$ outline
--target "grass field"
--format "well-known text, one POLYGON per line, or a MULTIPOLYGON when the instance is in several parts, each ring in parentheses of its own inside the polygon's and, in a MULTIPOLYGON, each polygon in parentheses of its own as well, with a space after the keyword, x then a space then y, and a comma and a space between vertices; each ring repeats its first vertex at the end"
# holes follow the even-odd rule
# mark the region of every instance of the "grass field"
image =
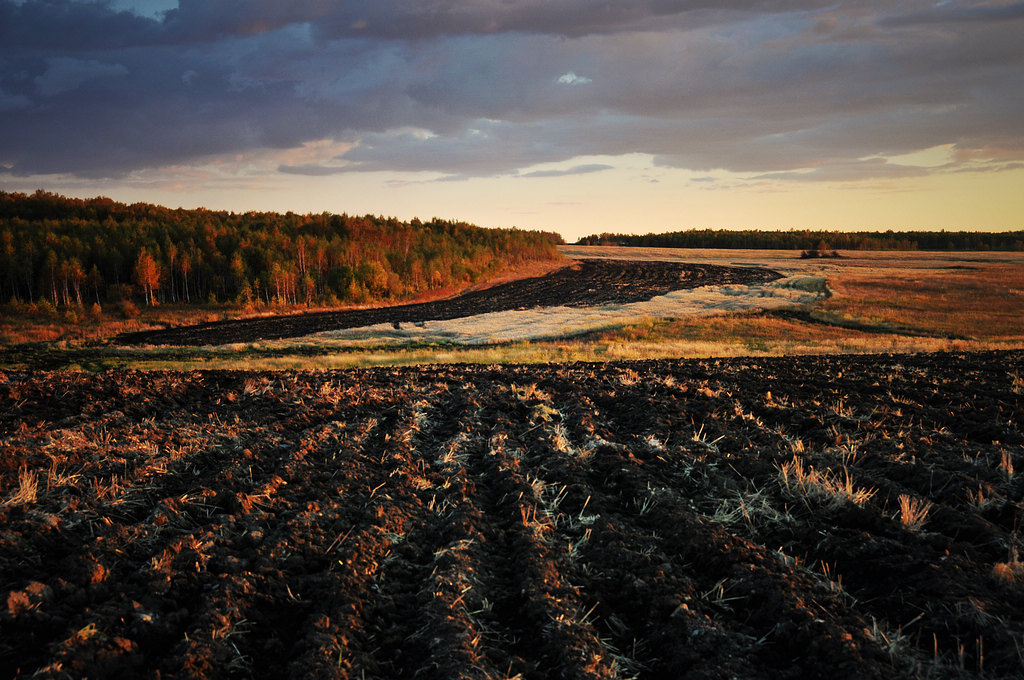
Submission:
POLYGON ((486 315, 401 329, 374 327, 284 340, 192 349, 97 347, 91 344, 128 330, 230 318, 241 314, 240 310, 146 310, 136 319, 67 322, 59 318, 5 314, 0 324, 0 340, 7 349, 0 355, 2 367, 41 366, 97 369, 105 367, 279 369, 329 368, 426 363, 524 363, 655 358, 980 350, 1024 348, 1024 253, 853 252, 838 259, 807 260, 792 251, 686 250, 566 246, 561 249, 570 258, 681 260, 696 263, 767 267, 786 274, 784 282, 741 290, 680 291, 645 303, 590 308, 553 308, 486 315))
POLYGON ((792 276, 825 277, 830 295, 802 308, 799 315, 779 315, 750 313, 639 323, 595 336, 604 342, 658 345, 710 342, 718 345, 722 355, 732 354, 736 346, 771 354, 822 352, 926 351, 1020 347, 1024 339, 1024 253, 938 253, 864 252, 844 253, 841 259, 803 260, 796 253, 753 251, 695 251, 653 249, 593 248, 567 247, 569 256, 643 256, 655 258, 689 258, 693 261, 726 264, 756 264, 779 270, 792 276))

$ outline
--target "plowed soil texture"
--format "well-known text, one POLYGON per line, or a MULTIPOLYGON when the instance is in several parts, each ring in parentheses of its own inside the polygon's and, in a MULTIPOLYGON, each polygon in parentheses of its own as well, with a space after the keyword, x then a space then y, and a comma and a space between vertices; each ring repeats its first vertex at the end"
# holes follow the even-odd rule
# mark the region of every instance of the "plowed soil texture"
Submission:
POLYGON ((0 677, 295 678, 1011 678, 1024 674, 1024 574, 1019 560, 1024 482, 1022 352, 488 367, 446 366, 293 373, 200 372, 8 373, 0 379, 0 677))
POLYGON ((454 319, 485 313, 553 306, 575 307, 644 301, 671 291, 713 285, 764 283, 780 278, 780 274, 771 270, 669 262, 583 260, 544 276, 518 280, 439 301, 364 309, 306 313, 217 322, 185 327, 125 334, 115 340, 117 344, 196 346, 238 343, 303 336, 323 331, 362 327, 385 323, 395 324, 454 319))

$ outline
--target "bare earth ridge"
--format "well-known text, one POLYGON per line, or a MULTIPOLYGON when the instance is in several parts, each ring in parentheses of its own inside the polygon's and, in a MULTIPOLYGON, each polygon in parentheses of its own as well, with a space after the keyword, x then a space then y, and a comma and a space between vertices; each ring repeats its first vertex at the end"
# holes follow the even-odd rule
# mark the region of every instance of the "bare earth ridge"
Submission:
POLYGON ((766 269, 672 262, 611 260, 583 260, 544 276, 513 281, 444 300, 396 306, 276 316, 217 322, 193 326, 125 334, 113 340, 116 344, 139 345, 178 345, 183 346, 216 345, 305 336, 313 333, 387 323, 395 324, 454 319, 485 313, 553 306, 577 307, 643 301, 676 290, 714 285, 765 283, 782 277, 779 273, 766 269))

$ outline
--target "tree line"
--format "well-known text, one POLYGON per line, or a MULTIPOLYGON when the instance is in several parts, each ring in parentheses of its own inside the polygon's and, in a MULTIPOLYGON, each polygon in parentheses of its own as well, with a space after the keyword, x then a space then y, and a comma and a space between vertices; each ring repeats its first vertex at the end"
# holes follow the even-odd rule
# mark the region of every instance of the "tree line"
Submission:
POLYGON ((994 232, 924 231, 849 232, 818 230, 796 230, 780 231, 695 229, 667 233, 638 235, 603 233, 584 237, 577 241, 577 245, 609 245, 649 247, 747 249, 814 250, 821 252, 841 250, 916 250, 939 251, 1024 251, 1024 231, 994 232))
POLYGON ((75 306, 120 302, 145 303, 228 303, 246 306, 265 304, 329 305, 399 300, 433 290, 468 284, 523 263, 559 258, 556 247, 562 240, 558 234, 514 229, 485 229, 463 222, 440 220, 403 222, 391 217, 309 214, 172 209, 145 203, 123 204, 104 197, 77 199, 41 191, 30 194, 0 192, 0 301, 75 306))

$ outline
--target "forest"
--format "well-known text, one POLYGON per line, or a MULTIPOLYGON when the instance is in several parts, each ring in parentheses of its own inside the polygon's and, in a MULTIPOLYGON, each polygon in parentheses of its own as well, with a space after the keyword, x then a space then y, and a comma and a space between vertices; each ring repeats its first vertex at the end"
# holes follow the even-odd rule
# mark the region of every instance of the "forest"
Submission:
POLYGON ((145 203, 123 204, 102 196, 83 200, 41 191, 31 194, 0 192, 0 302, 60 307, 177 303, 182 304, 227 303, 242 306, 359 304, 407 299, 431 291, 469 284, 527 262, 557 259, 558 234, 515 229, 487 229, 461 222, 433 219, 428 222, 371 216, 253 212, 239 213, 201 209, 173 209, 145 203))
POLYGON ((676 232, 638 235, 603 233, 580 238, 576 245, 612 245, 642 247, 805 250, 824 252, 843 250, 863 250, 982 251, 1024 251, 1024 231, 995 232, 945 231, 924 231, 846 232, 834 230, 794 230, 782 231, 693 229, 676 232))

